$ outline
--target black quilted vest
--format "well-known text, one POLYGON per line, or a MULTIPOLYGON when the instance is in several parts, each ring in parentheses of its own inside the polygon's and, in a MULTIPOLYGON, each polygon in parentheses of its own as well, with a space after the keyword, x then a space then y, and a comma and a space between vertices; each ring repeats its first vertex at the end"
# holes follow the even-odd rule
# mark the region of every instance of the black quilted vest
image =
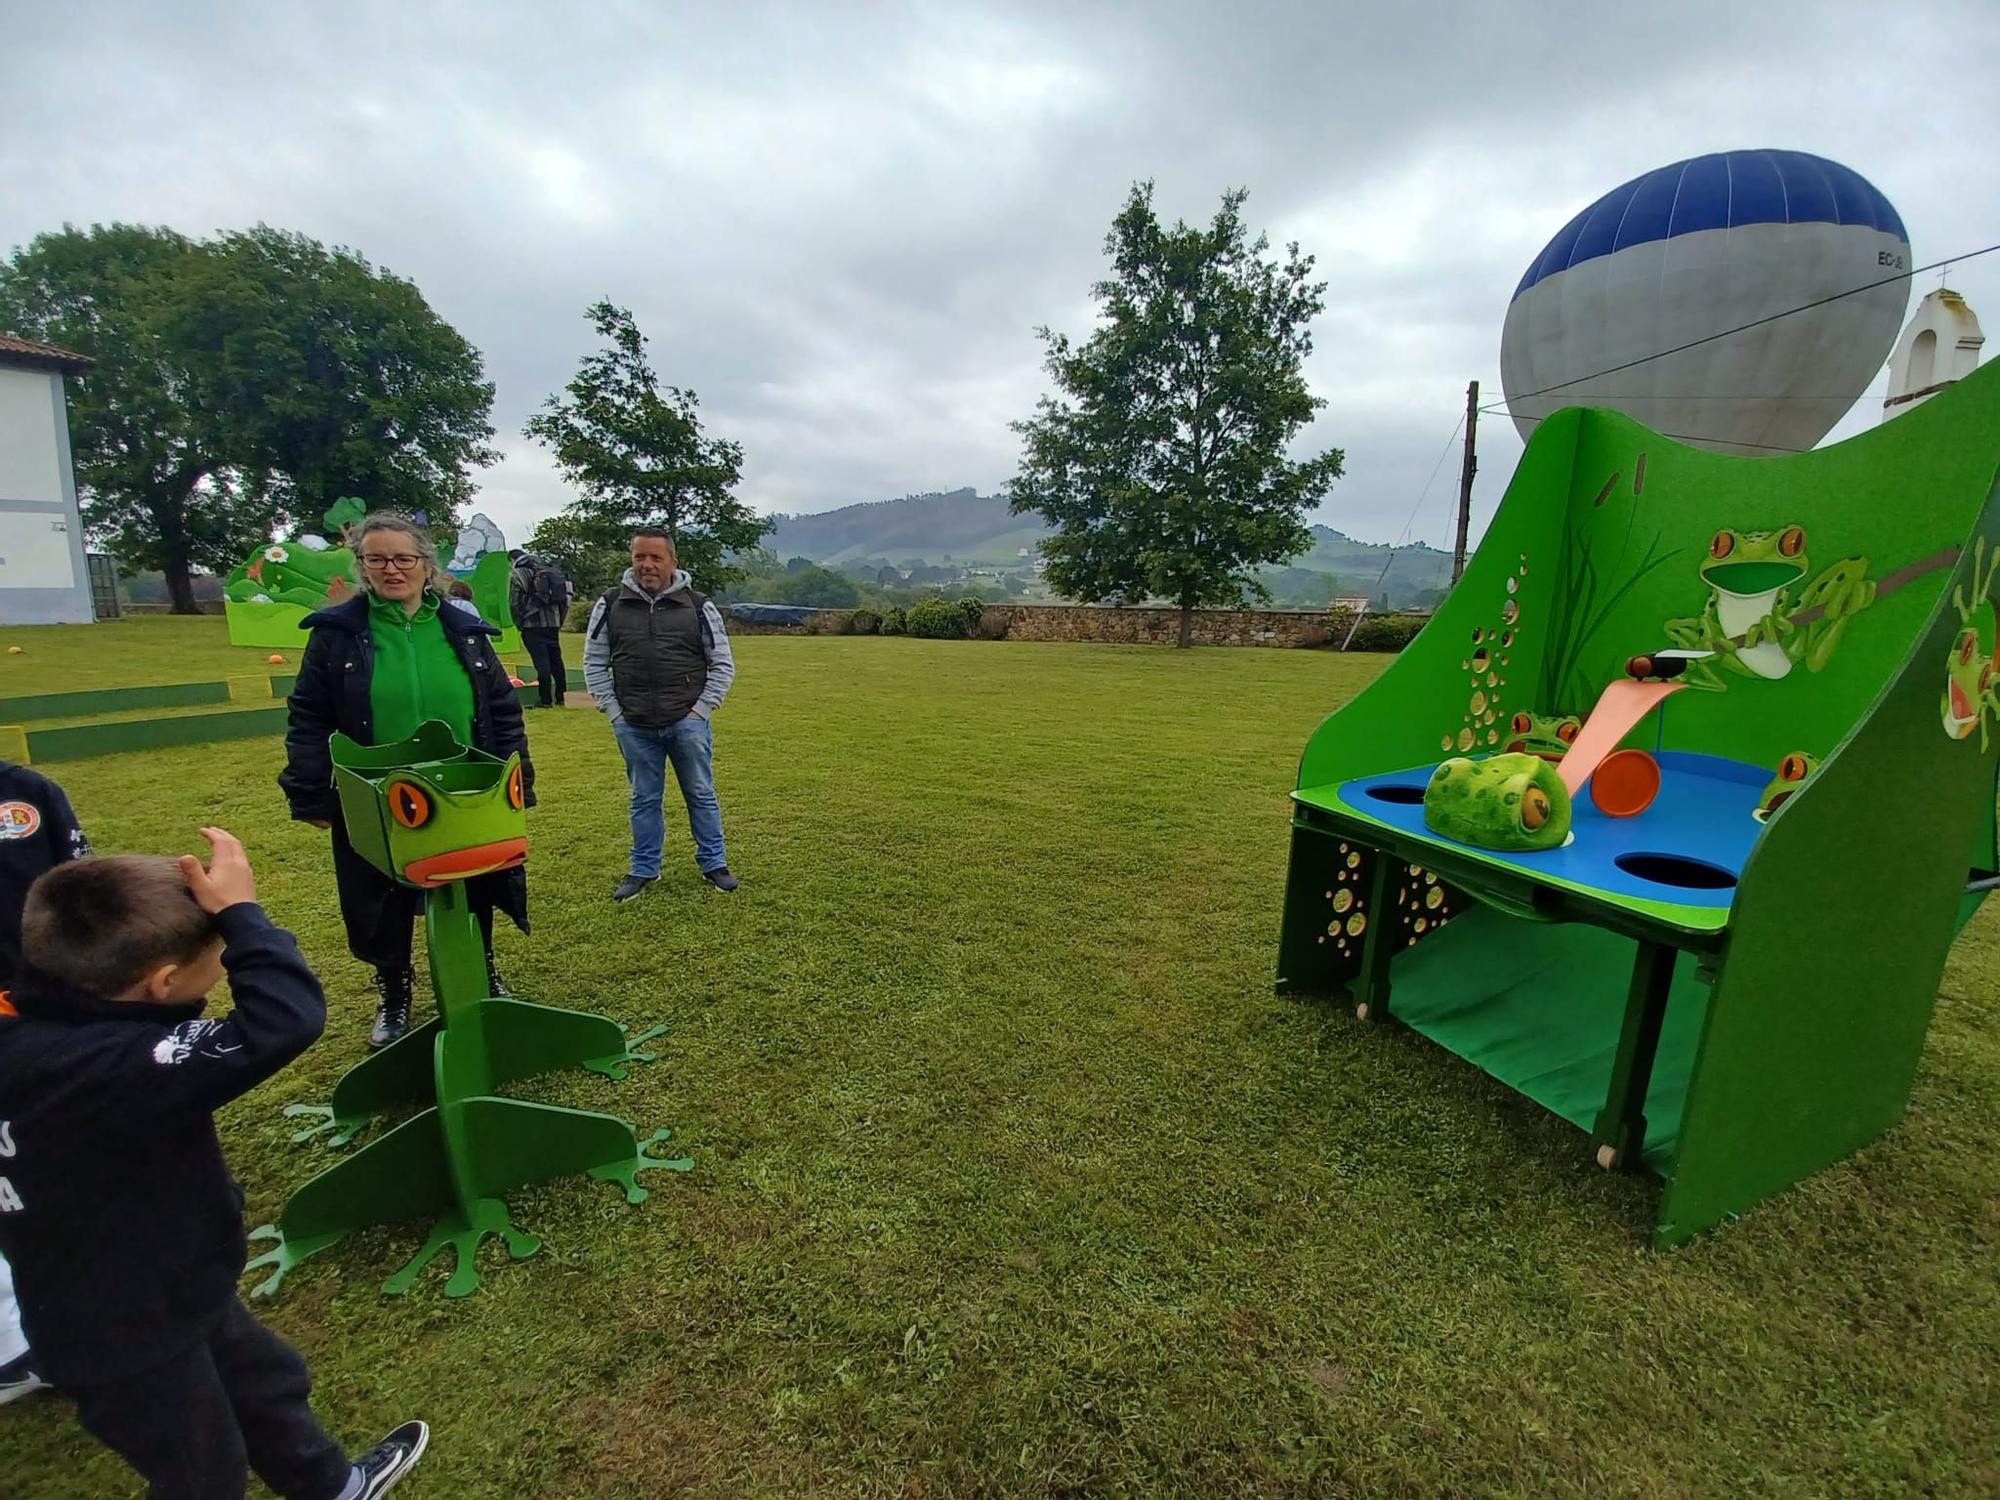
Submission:
POLYGON ((704 596, 689 588, 653 600, 627 586, 608 595, 603 627, 608 635, 613 687, 622 715, 636 727, 659 729, 676 724, 688 714, 705 686, 707 670, 706 628, 703 616, 704 596))

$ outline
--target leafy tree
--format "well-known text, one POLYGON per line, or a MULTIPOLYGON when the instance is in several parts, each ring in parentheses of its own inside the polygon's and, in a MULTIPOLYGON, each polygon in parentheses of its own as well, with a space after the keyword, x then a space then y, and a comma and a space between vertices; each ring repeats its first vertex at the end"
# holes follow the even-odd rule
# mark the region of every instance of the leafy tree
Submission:
POLYGON ((269 534, 283 510, 261 475, 233 469, 221 416, 199 398, 200 375, 172 331, 196 247, 170 229, 114 224, 42 234, 0 267, 0 329, 86 353, 96 362, 90 371, 68 383, 72 460, 86 529, 106 542, 126 572, 158 569, 175 613, 196 613, 193 568, 226 571, 269 534))
POLYGON ((458 509, 473 493, 470 470, 494 462, 489 416, 494 393, 477 350, 433 311, 415 285, 345 249, 330 249, 307 237, 261 226, 198 246, 173 328, 200 375, 200 394, 225 417, 231 449, 243 462, 276 475, 276 492, 294 516, 316 518, 338 498, 355 494, 371 505, 423 515, 447 551, 453 540, 458 509))
POLYGON ((608 543, 600 530, 568 511, 542 519, 527 541, 525 549, 558 565, 572 584, 579 599, 601 593, 618 583, 629 564, 629 541, 624 537, 608 543))
POLYGON ((0 327, 84 352, 98 362, 71 392, 72 448, 87 528, 107 542, 125 570, 160 569, 176 611, 194 612, 193 569, 226 572, 286 520, 317 524, 330 503, 348 494, 426 514, 448 546, 456 504, 469 493, 468 466, 492 461, 485 418, 493 396, 476 351, 427 307, 415 287, 347 253, 265 227, 202 244, 166 229, 116 224, 42 235, 0 267, 0 327))
POLYGON ((809 562, 805 569, 789 570, 777 581, 778 597, 772 601, 825 608, 852 608, 861 602, 860 590, 852 579, 809 562))
POLYGON ((1105 240, 1113 273, 1093 287, 1101 321, 1080 347, 1046 327, 1038 329, 1057 394, 1042 397, 1034 417, 1014 425, 1025 441, 1020 471, 1008 489, 1014 513, 1039 512, 1056 530, 1041 545, 1048 583, 1065 596, 1090 600, 1166 598, 1182 610, 1179 645, 1189 644, 1194 607, 1268 597, 1253 568, 1289 560, 1311 544, 1303 518, 1342 472, 1343 455, 1337 448, 1298 462, 1287 458, 1287 446, 1325 402, 1311 394, 1301 368, 1312 347, 1309 323, 1322 309, 1325 283, 1308 281, 1314 260, 1288 244, 1283 262, 1266 258, 1267 237, 1247 238, 1240 211, 1248 193, 1232 189, 1207 228, 1158 222, 1150 182, 1136 185, 1105 240))
POLYGON ((584 492, 564 512, 576 522, 576 534, 597 549, 625 551, 632 530, 645 525, 662 526, 675 537, 677 557, 703 590, 714 594, 744 574, 730 554, 752 550, 773 526, 734 496, 743 457, 740 445, 702 434, 694 392, 661 384, 646 355, 646 342, 629 311, 602 299, 589 309, 588 318, 609 347, 583 357, 576 376, 525 424, 525 434, 549 448, 565 478, 584 492))

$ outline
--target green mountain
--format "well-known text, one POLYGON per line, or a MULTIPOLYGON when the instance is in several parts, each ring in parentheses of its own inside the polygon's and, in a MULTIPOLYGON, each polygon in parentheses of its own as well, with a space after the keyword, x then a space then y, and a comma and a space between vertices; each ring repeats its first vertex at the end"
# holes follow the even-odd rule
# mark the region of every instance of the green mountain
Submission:
MULTIPOLYGON (((776 530, 763 544, 783 560, 800 555, 829 568, 884 560, 902 568, 918 558, 929 564, 1025 570, 1048 527, 1036 516, 1011 515, 1005 497, 963 489, 846 506, 814 514, 775 516, 776 530)), ((1263 576, 1279 604, 1317 605, 1342 596, 1362 595, 1400 607, 1432 603, 1448 583, 1450 556, 1420 543, 1393 550, 1384 544, 1357 541, 1330 527, 1310 526, 1311 547, 1287 566, 1263 569, 1263 576)))

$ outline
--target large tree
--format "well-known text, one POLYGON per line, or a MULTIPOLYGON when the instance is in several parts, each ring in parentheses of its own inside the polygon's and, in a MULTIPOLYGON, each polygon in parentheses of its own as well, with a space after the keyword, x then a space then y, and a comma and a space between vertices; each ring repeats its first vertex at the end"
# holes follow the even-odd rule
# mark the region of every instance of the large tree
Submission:
POLYGON ((1008 496, 1013 512, 1039 511, 1055 530, 1042 544, 1050 585, 1067 597, 1124 602, 1163 597, 1181 608, 1179 645, 1189 644, 1194 608, 1269 598, 1253 568, 1287 561, 1310 546, 1304 518, 1343 470, 1339 449, 1294 461, 1288 445, 1325 403, 1310 392, 1301 368, 1312 347, 1309 323, 1322 309, 1325 283, 1308 280, 1315 261, 1290 243, 1282 262, 1267 257, 1267 237, 1248 238, 1240 213, 1247 192, 1230 191, 1209 226, 1160 225, 1150 181, 1135 186, 1105 242, 1113 273, 1094 286, 1100 323, 1080 346, 1045 327, 1038 329, 1056 392, 1040 399, 1035 417, 1015 424, 1025 448, 1008 496))
POLYGON ((71 449, 86 528, 105 542, 126 570, 160 569, 175 612, 195 613, 191 569, 225 571, 268 536, 282 509, 262 475, 235 467, 221 414, 198 395, 198 376, 173 330, 197 248, 183 236, 166 229, 114 224, 42 234, 0 267, 0 329, 87 353, 96 364, 69 387, 71 449))
POLYGON ((478 350, 433 310, 415 285, 345 249, 331 249, 303 236, 261 226, 198 246, 173 328, 198 372, 204 398, 225 416, 230 444, 243 462, 276 475, 277 492, 294 514, 315 519, 337 499, 353 494, 376 506, 424 515, 448 551, 459 507, 472 493, 471 469, 494 462, 489 416, 494 394, 478 350))
MULTIPOLYGON (((740 479, 741 446, 703 433, 693 392, 661 383, 646 354, 646 342, 630 312, 601 299, 586 314, 607 347, 583 357, 575 377, 526 423, 525 433, 549 448, 564 478, 583 492, 566 507, 559 538, 586 559, 624 550, 633 528, 662 526, 674 536, 678 559, 703 589, 714 593, 743 574, 728 559, 755 548, 774 523, 755 514, 731 492, 740 479)), ((547 547, 558 535, 547 527, 537 533, 537 543, 547 547)))
POLYGON ((74 349, 97 363, 71 390, 72 448, 86 525, 129 570, 160 568, 176 612, 194 612, 191 570, 228 571, 286 519, 316 524, 331 502, 346 495, 426 514, 448 543, 457 506, 470 492, 469 468, 494 457, 485 444, 493 386, 483 381, 479 354, 429 308, 414 286, 348 253, 266 227, 201 243, 166 229, 114 224, 41 235, 0 267, 0 328, 74 349))

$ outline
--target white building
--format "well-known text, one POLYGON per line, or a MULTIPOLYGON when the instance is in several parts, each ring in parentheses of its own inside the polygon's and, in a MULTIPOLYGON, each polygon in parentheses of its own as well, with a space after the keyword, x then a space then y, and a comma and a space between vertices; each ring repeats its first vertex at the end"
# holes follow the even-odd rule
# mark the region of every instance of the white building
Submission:
POLYGON ((1984 338, 1977 318, 1959 293, 1942 288, 1924 297, 1890 355, 1887 396, 1883 404, 1883 420, 1911 409, 1950 384, 1972 373, 1978 363, 1984 338))
POLYGON ((86 357, 35 342, 0 334, 0 625, 91 622, 93 611, 71 458, 64 377, 83 373, 93 363, 86 357))

